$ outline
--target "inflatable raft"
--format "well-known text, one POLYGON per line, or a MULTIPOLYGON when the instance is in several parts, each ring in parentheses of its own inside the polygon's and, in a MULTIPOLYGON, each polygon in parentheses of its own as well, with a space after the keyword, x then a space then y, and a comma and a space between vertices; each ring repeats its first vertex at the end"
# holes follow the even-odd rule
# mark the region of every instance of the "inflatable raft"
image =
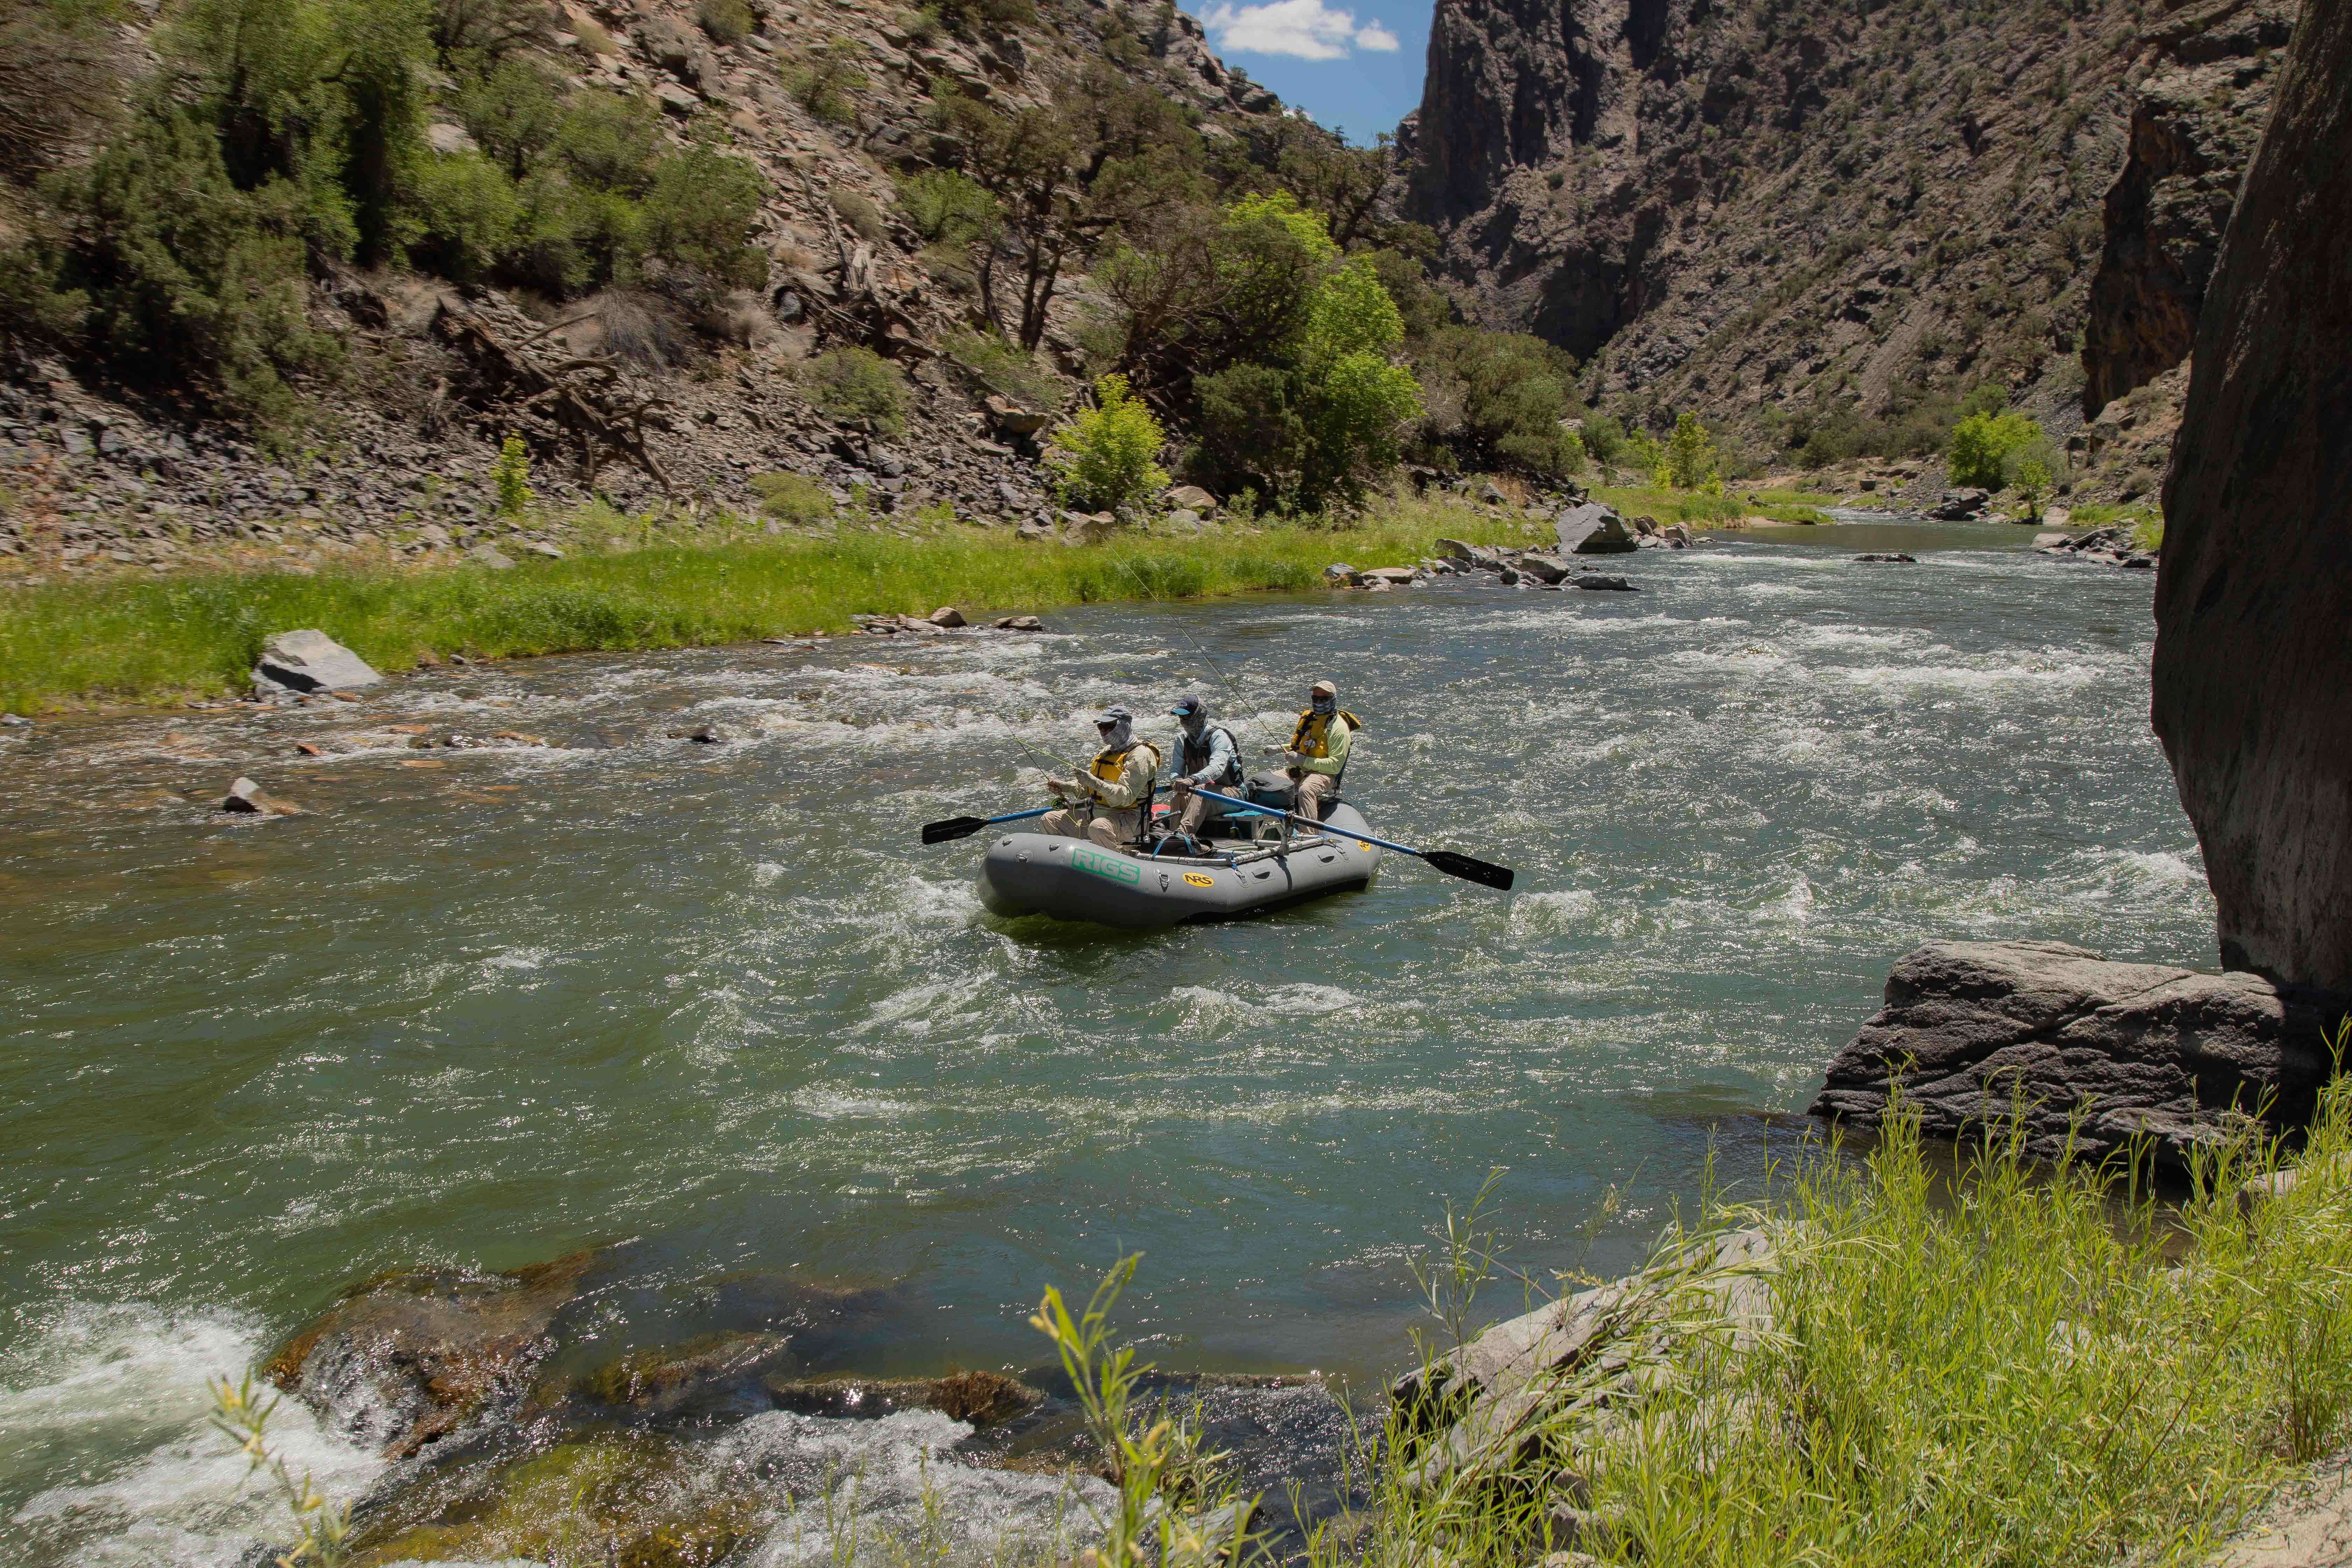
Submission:
POLYGON ((979 894, 988 910, 1002 916, 1040 914, 1139 930, 1245 917, 1331 893, 1367 888, 1378 870, 1383 851, 1350 833, 1371 831, 1356 809, 1344 802, 1333 805, 1318 830, 1262 817, 1227 817, 1214 825, 1220 830, 1247 837, 1210 838, 1202 855, 1155 854, 1141 846, 1108 850, 1091 841, 1025 832, 1005 833, 990 842, 979 872, 979 894))

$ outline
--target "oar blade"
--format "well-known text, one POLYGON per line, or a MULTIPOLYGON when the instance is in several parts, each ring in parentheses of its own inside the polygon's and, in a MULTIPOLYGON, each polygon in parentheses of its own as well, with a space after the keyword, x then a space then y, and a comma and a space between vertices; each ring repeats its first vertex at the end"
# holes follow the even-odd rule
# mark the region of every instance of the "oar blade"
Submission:
POLYGON ((929 846, 966 837, 988 826, 988 820, 974 816, 963 816, 925 824, 921 830, 922 844, 929 846))
POLYGON ((1510 868, 1483 861, 1465 855, 1440 849, 1422 850, 1421 858, 1435 868, 1448 875, 1501 890, 1511 889, 1516 875, 1510 868))

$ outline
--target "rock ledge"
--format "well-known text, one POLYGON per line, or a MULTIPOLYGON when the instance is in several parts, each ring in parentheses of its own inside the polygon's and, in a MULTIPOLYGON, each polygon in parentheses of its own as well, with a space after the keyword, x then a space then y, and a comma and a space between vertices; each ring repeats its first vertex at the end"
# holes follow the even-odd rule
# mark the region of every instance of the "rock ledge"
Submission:
POLYGON ((1882 1008, 1832 1061, 1811 1113, 1867 1126, 1879 1121, 1898 1076, 1903 1100, 1921 1115, 1924 1132, 1947 1138, 2023 1115, 2028 1153, 2051 1160, 2068 1148, 2095 1159, 2143 1142, 2159 1162, 2174 1166, 2260 1119, 2281 1128, 2303 1124, 2334 1067, 2325 1036, 2345 1012, 2343 999, 2287 988, 2249 973, 2206 974, 2175 967, 2108 962, 2083 949, 2051 942, 1938 942, 1918 948, 1894 965, 1882 1008))

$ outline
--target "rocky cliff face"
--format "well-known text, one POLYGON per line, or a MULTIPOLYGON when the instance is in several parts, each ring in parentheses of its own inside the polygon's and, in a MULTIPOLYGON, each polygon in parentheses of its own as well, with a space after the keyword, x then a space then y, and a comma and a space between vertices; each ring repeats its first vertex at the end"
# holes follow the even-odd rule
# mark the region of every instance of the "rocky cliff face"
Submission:
POLYGON ((2061 433, 2080 424, 2086 342, 2097 337, 2102 386, 2128 390, 2162 369, 2167 332, 2137 301, 2167 287, 2136 277, 2180 273, 2168 298, 2192 298, 2200 279, 2194 237, 2242 151, 2231 138, 2260 117, 2263 49, 2282 26, 2275 13, 2230 0, 2143 27, 2133 6, 2102 0, 2054 0, 1956 8, 1911 0, 1870 8, 1780 0, 1440 0, 1433 24, 1424 103, 1402 133, 1405 209, 1440 233, 1445 267, 1474 314, 1487 324, 1535 331, 1598 363, 1599 392, 1634 392, 1769 436, 1824 419, 1896 419, 1938 392, 1989 379, 2004 384, 2061 433), (2164 65, 2136 175, 2135 106, 2151 62, 2164 65), (2141 237, 2107 238, 2102 197, 2111 200, 2141 237), (2091 276, 2110 250, 2112 279, 2096 303, 2091 276), (2177 138, 2181 155, 2165 163, 2162 135, 2177 138))
POLYGON ((2352 726, 2346 723, 2346 692, 2352 688, 2352 258, 2340 230, 2352 198, 2352 2, 2310 0, 2285 59, 2273 111, 2224 236, 2196 339, 2194 367, 2165 495, 2168 526, 2158 589, 2152 715, 2200 841, 2216 901, 2222 963, 2303 984, 2352 987, 2352 726))
POLYGON ((2084 350, 2084 414, 2094 418, 2108 405, 2184 362, 2192 347, 2201 304, 2238 184, 2270 111, 2276 54, 2291 37, 2294 6, 2284 0, 2211 0, 2163 20, 2147 34, 2160 68, 2138 86, 2131 110, 2126 163, 2104 202, 2105 245, 2090 288, 2084 350))

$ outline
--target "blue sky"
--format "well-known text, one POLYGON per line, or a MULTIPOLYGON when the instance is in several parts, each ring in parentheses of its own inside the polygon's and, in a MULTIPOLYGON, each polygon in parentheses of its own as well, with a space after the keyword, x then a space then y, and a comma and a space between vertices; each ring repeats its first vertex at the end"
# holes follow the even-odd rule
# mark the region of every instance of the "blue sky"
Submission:
POLYGON ((1323 124, 1341 131, 1356 144, 1369 144, 1420 104, 1430 13, 1427 0, 1218 0, 1196 9, 1216 53, 1323 124))

